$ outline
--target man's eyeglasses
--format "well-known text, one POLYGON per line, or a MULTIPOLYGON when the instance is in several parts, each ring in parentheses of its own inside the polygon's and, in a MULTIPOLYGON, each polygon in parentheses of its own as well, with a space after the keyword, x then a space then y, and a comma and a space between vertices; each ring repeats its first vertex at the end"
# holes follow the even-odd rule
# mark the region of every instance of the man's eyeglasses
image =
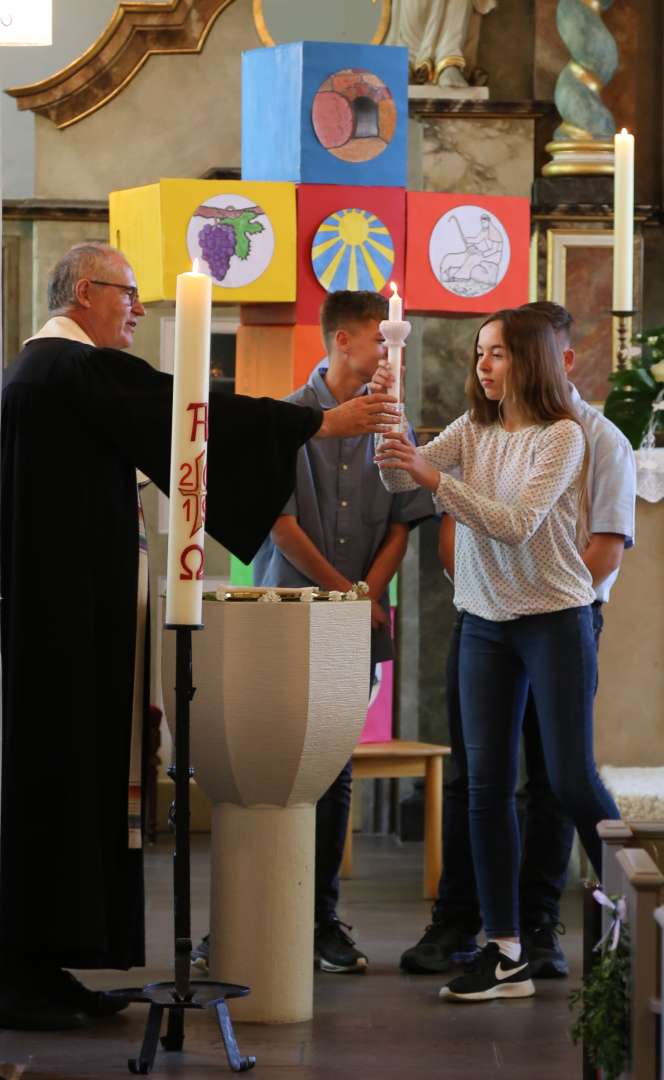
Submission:
POLYGON ((102 286, 109 286, 123 290, 129 299, 130 303, 132 307, 136 304, 139 299, 139 292, 137 286, 130 286, 120 283, 116 283, 100 280, 90 279, 90 283, 102 286))

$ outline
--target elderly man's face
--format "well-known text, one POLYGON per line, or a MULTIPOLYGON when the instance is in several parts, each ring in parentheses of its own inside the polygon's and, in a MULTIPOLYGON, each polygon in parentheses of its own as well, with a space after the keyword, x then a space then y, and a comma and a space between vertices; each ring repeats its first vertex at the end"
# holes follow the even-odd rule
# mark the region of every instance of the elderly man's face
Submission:
POLYGON ((138 319, 146 313, 137 295, 135 277, 130 265, 121 258, 111 258, 100 264, 99 270, 86 280, 85 294, 89 304, 87 315, 90 328, 90 335, 98 347, 122 349, 132 345, 138 319))

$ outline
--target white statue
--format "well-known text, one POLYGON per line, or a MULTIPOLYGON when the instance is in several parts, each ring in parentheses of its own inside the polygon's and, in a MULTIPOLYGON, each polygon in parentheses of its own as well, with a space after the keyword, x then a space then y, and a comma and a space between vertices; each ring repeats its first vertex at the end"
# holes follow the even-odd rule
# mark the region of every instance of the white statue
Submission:
POLYGON ((405 45, 409 48, 409 61, 413 82, 424 83, 428 82, 449 87, 464 87, 468 85, 463 70, 477 50, 478 27, 470 21, 496 8, 497 0, 393 0, 390 27, 384 44, 405 45))

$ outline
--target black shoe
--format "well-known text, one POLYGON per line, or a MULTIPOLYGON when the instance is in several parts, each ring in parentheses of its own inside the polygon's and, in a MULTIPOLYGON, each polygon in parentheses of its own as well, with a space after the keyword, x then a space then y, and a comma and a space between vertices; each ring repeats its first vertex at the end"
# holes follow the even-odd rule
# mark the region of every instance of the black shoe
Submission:
POLYGON ((524 928, 522 940, 529 960, 531 974, 533 978, 561 978, 569 975, 569 965, 558 940, 558 934, 565 934, 565 926, 550 919, 537 925, 524 928))
POLYGON ((440 990, 439 996, 447 999, 472 1002, 489 1000, 497 998, 521 998, 534 996, 535 990, 530 974, 528 960, 523 949, 519 961, 511 960, 501 952, 497 943, 491 942, 481 950, 477 959, 468 969, 466 973, 455 978, 446 986, 440 990))
POLYGON ((353 928, 342 923, 337 919, 332 919, 318 925, 315 930, 314 945, 314 963, 321 971, 339 973, 362 972, 366 970, 368 962, 367 957, 354 947, 355 943, 345 931, 353 928))
POLYGON ((0 990, 0 1027, 12 1030, 55 1031, 82 1028, 88 1024, 89 1018, 82 1010, 68 1001, 59 1000, 57 996, 40 984, 38 976, 35 976, 33 987, 29 989, 23 985, 17 984, 0 990))
POLYGON ((404 952, 400 960, 400 966, 403 971, 414 974, 445 973, 453 967, 465 965, 473 961, 478 952, 475 936, 448 922, 441 920, 435 921, 425 928, 424 936, 415 945, 404 952))
POLYGON ((197 946, 191 951, 191 963, 192 967, 196 968, 198 972, 207 975, 209 974, 209 934, 207 934, 201 940, 197 946))
POLYGON ((126 1008, 129 1003, 126 999, 103 991, 94 991, 86 987, 74 976, 70 972, 60 969, 55 969, 48 979, 49 996, 92 1019, 102 1019, 116 1014, 126 1008))

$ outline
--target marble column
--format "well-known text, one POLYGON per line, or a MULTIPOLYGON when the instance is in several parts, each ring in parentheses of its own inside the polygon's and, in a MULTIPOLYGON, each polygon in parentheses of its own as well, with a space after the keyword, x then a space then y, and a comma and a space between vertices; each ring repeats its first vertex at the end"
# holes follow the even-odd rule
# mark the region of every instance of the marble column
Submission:
POLYGON ((614 0, 558 0, 556 19, 558 31, 570 54, 570 58, 557 79, 554 98, 562 120, 547 148, 553 159, 543 168, 543 176, 593 176, 613 173, 613 138, 615 127, 613 116, 601 99, 602 88, 612 79, 618 65, 618 52, 614 38, 602 21, 602 14, 612 6, 614 0))

